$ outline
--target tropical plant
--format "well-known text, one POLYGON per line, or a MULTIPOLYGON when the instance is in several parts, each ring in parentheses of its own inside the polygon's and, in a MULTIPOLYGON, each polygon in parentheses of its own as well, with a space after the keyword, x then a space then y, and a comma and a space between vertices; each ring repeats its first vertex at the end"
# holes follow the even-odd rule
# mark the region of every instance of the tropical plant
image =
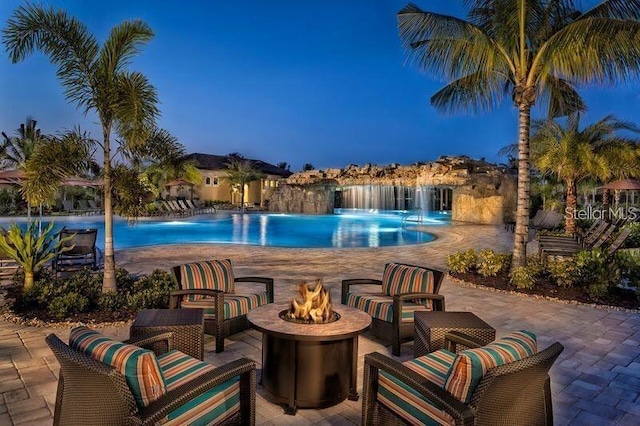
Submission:
POLYGON ((89 167, 95 141, 90 138, 89 134, 77 128, 57 136, 50 137, 45 141, 39 143, 30 157, 24 165, 25 178, 20 189, 24 199, 32 205, 44 204, 51 205, 56 200, 59 189, 66 177, 79 175, 89 167))
POLYGON ((469 249, 466 251, 460 251, 447 255, 447 263, 450 271, 454 273, 466 273, 470 271, 476 267, 477 262, 478 258, 476 253, 474 249, 469 249))
POLYGON ((239 159, 235 157, 231 157, 227 165, 224 178, 233 188, 237 188, 240 193, 241 207, 244 212, 245 185, 251 182, 261 179, 263 175, 260 171, 256 169, 250 161, 239 159))
POLYGON ((308 171, 313 170, 316 168, 310 163, 305 163, 302 168, 303 171, 308 171))
POLYGON ((491 277, 496 276, 501 273, 508 270, 511 262, 511 255, 504 253, 496 253, 490 249, 485 249, 478 252, 477 259, 476 268, 479 274, 485 277, 491 277))
POLYGON ((143 174, 139 173, 138 169, 134 167, 129 167, 123 164, 118 164, 113 169, 112 197, 114 212, 123 217, 127 217, 131 223, 147 212, 147 207, 158 195, 157 188, 149 182, 148 178, 143 174))
POLYGON ((535 287, 535 275, 530 271, 528 267, 521 267, 523 266, 512 269, 509 275, 510 279, 510 283, 521 289, 531 289, 535 287))
POLYGON ((518 198, 512 267, 524 266, 526 262, 526 246, 528 234, 530 165, 529 154, 531 108, 539 101, 548 100, 548 113, 552 118, 585 109, 584 103, 575 89, 575 84, 606 83, 630 79, 640 68, 640 2, 625 0, 607 0, 584 12, 577 9, 575 1, 568 0, 471 0, 468 20, 425 11, 410 3, 398 13, 399 31, 410 60, 415 62, 421 70, 435 73, 451 82, 431 97, 431 103, 439 110, 449 112, 460 110, 483 111, 495 107, 506 96, 510 96, 519 113, 518 148, 518 198))
POLYGON ((630 172, 640 166, 637 154, 635 141, 618 136, 616 132, 622 130, 640 132, 638 128, 633 124, 617 120, 612 116, 608 116, 580 130, 580 114, 572 114, 563 122, 551 121, 534 121, 533 128, 535 133, 532 139, 532 161, 542 173, 553 173, 565 183, 566 199, 565 217, 566 231, 571 234, 576 233, 577 184, 582 181, 591 177, 600 177, 604 179, 612 175, 623 175, 626 169, 630 172))
POLYGON ((15 223, 7 230, 0 228, 0 248, 7 256, 15 261, 22 268, 24 275, 24 291, 28 291, 34 283, 34 272, 56 256, 57 251, 63 252, 71 249, 72 247, 62 247, 60 246, 70 240, 72 236, 61 239, 51 233, 54 224, 52 222, 40 233, 37 224, 34 222, 29 223, 24 231, 15 223))
POLYGON ((38 144, 47 139, 47 137, 41 134, 41 130, 36 127, 37 121, 30 117, 27 117, 26 121, 16 130, 17 136, 11 137, 2 131, 3 141, 0 147, 0 168, 7 169, 22 169, 24 165, 31 156, 38 144))
POLYGON ((113 132, 117 132, 126 143, 134 146, 143 142, 149 130, 153 128, 158 114, 156 90, 142 73, 127 70, 131 60, 140 50, 141 46, 153 37, 153 31, 145 22, 138 20, 125 21, 112 28, 104 43, 100 45, 84 24, 64 11, 30 4, 26 4, 16 9, 3 32, 2 38, 13 63, 19 62, 36 50, 43 52, 58 68, 57 75, 65 89, 66 98, 87 114, 91 111, 96 112, 103 132, 101 145, 103 149, 104 165, 103 169, 105 224, 104 271, 103 292, 116 290, 113 236, 112 173, 112 160, 111 137, 113 132))
POLYGON ((164 129, 153 129, 150 133, 146 143, 132 147, 124 145, 122 150, 125 157, 130 161, 132 165, 140 170, 146 180, 154 185, 157 193, 161 194, 167 182, 174 179, 181 179, 196 185, 201 183, 202 177, 193 160, 184 159, 186 152, 184 147, 177 139, 164 129))
POLYGON ((278 162, 275 166, 284 170, 290 170, 290 166, 291 167, 287 162, 278 162))

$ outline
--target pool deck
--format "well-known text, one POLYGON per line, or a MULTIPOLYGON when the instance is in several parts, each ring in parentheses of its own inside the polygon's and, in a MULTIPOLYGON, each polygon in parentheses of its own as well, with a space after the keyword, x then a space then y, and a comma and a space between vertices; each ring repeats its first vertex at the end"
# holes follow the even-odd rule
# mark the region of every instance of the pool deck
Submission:
MULTIPOLYGON (((551 371, 555 421, 559 425, 640 425, 640 314, 546 300, 469 287, 446 278, 440 292, 446 296, 447 311, 472 311, 496 328, 498 337, 512 330, 529 329, 538 335, 539 347, 543 348, 558 340, 566 347, 551 371)), ((511 249, 513 235, 499 227, 456 224, 429 230, 439 237, 435 242, 413 246, 349 249, 292 249, 229 245, 199 245, 163 246, 117 251, 117 264, 133 273, 147 273, 157 268, 165 269, 184 262, 217 258, 231 258, 236 276, 251 275, 271 276, 275 279, 276 301, 285 301, 294 296, 297 282, 321 278, 332 291, 334 302, 339 300, 341 280, 347 278, 380 278, 384 264, 391 260, 446 269, 446 256, 453 251, 470 248, 511 249)), ((58 365, 42 338, 53 331, 64 339, 68 337, 69 329, 37 328, 0 322, 0 424, 51 424, 58 365)), ((284 415, 282 408, 265 401, 258 386, 257 423, 265 425, 296 424, 345 425, 361 424, 361 401, 349 401, 321 410, 299 410, 295 417, 284 415)), ((246 331, 226 339, 225 352, 215 355, 213 339, 206 335, 205 360, 216 365, 246 356, 260 364, 261 352, 260 332, 246 331)), ((360 338, 358 384, 361 390, 363 358, 366 353, 377 351, 390 355, 390 346, 366 333, 360 338)), ((106 327, 102 332, 121 339, 128 338, 128 327, 106 327)), ((411 358, 413 344, 404 344, 400 361, 411 358)), ((529 250, 536 250, 535 245, 530 243, 529 250)))

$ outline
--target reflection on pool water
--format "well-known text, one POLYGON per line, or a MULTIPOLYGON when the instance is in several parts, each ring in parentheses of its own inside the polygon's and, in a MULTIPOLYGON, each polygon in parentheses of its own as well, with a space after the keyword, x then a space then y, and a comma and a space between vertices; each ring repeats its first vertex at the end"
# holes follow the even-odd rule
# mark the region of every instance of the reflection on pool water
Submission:
MULTIPOLYGON (((431 241, 436 237, 426 232, 415 231, 415 223, 409 213, 392 211, 374 212, 349 210, 339 211, 333 215, 312 215, 257 213, 245 214, 229 212, 222 212, 215 214, 172 219, 141 220, 131 226, 123 219, 114 219, 114 239, 116 249, 167 244, 200 243, 222 243, 285 247, 303 247, 314 248, 329 247, 340 248, 397 246, 424 243, 431 241)), ((72 228, 98 228, 98 246, 104 248, 104 225, 101 218, 79 217, 55 218, 55 231, 64 226, 72 228)), ((423 225, 435 226, 448 223, 450 217, 446 214, 432 213, 423 218, 423 225)), ((6 227, 10 224, 3 220, 0 225, 6 227)), ((52 219, 45 218, 44 226, 52 219)))

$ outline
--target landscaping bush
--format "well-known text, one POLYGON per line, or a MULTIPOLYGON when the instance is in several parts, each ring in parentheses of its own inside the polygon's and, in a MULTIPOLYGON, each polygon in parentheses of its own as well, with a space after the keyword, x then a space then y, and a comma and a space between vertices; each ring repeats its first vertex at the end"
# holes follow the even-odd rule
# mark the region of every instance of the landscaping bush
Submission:
POLYGON ((476 252, 472 249, 468 249, 470 250, 464 251, 456 252, 447 256, 447 260, 448 266, 450 271, 454 273, 466 273, 475 268, 477 261, 477 257, 476 252))
POLYGON ((631 233, 623 245, 623 248, 640 248, 640 222, 635 222, 627 225, 631 229, 631 233))
POLYGON ((511 254, 497 253, 490 249, 485 249, 478 252, 476 267, 479 274, 485 277, 492 277, 496 276, 502 272, 505 272, 509 267, 511 260, 511 254))
POLYGON ((175 289, 175 285, 171 277, 166 271, 158 270, 153 271, 150 275, 138 277, 130 274, 125 269, 117 269, 116 274, 117 292, 102 293, 103 274, 89 271, 82 271, 68 278, 56 278, 50 274, 45 274, 38 276, 32 287, 18 294, 13 309, 19 312, 29 311, 44 318, 51 317, 59 320, 90 312, 113 314, 118 312, 134 314, 143 309, 152 308, 167 308, 171 291, 175 289))
POLYGON ((549 260, 547 263, 547 270, 558 286, 563 287, 571 287, 575 282, 576 266, 573 258, 562 260, 549 260))
POLYGON ((535 254, 527 256, 527 268, 530 275, 535 278, 543 276, 546 271, 541 258, 538 254, 535 254))
POLYGON ((519 266, 513 269, 510 273, 510 282, 518 288, 523 289, 530 289, 534 288, 535 284, 535 277, 531 271, 528 267, 519 266))
POLYGON ((609 286, 617 285, 620 280, 620 268, 614 257, 608 255, 601 249, 595 249, 591 250, 586 250, 578 253, 574 256, 575 262, 577 283, 588 286, 589 294, 595 297, 602 297, 606 292, 609 286))

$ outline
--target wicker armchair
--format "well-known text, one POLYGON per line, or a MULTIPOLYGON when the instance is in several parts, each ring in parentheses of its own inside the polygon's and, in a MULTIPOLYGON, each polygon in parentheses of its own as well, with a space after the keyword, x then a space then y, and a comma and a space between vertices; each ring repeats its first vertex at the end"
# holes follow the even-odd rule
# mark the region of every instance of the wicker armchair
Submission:
POLYGON ((179 290, 170 293, 170 309, 183 308, 203 308, 205 315, 205 333, 214 336, 216 341, 216 353, 224 352, 224 338, 249 328, 249 324, 246 318, 248 311, 266 303, 274 303, 274 279, 264 277, 234 277, 230 261, 220 261, 200 262, 173 267, 171 271, 173 278, 178 285, 179 290), (194 288, 184 281, 184 270, 191 265, 201 267, 216 262, 216 266, 224 269, 223 273, 219 273, 220 277, 212 277, 212 272, 203 273, 200 285, 203 288, 194 288), (247 294, 235 294, 234 283, 255 283, 263 285, 266 291, 247 294), (200 297, 194 301, 194 296, 200 297), (222 281, 227 281, 223 286, 222 281))
MULTIPOLYGON (((410 402, 414 407, 430 405, 433 416, 443 420, 432 423, 463 425, 553 425, 553 417, 550 384, 549 370, 563 349, 562 345, 556 342, 547 348, 528 357, 489 369, 482 377, 467 403, 462 402, 447 390, 443 390, 442 382, 437 384, 404 364, 378 353, 373 353, 365 355, 365 364, 363 386, 363 425, 404 425, 414 423, 401 416, 384 402, 385 395, 379 391, 385 386, 379 386, 380 373, 384 372, 385 377, 391 376, 405 387, 415 392, 414 399, 410 402)), ((451 331, 446 337, 447 349, 455 354, 457 343, 473 349, 482 346, 475 338, 451 331)))
MULTIPOLYGON (((176 409, 184 411, 185 404, 192 404, 194 399, 235 378, 239 378, 239 403, 232 413, 224 413, 224 424, 255 425, 255 389, 256 379, 254 362, 245 358, 228 363, 218 368, 211 369, 183 384, 178 385, 145 407, 139 407, 123 374, 112 367, 72 348, 63 342, 54 334, 50 334, 45 340, 61 365, 54 414, 54 425, 106 425, 154 425, 164 420, 176 409)), ((167 351, 171 350, 173 342, 172 333, 161 333, 129 340, 122 343, 145 347, 160 343, 166 345, 167 351)))
POLYGON ((374 279, 348 279, 342 281, 341 303, 346 305, 360 309, 372 315, 372 323, 371 330, 373 334, 380 338, 391 341, 393 355, 399 356, 402 342, 413 341, 414 333, 413 311, 424 310, 445 311, 445 301, 444 296, 438 294, 445 272, 420 266, 395 263, 386 264, 382 280, 374 279), (351 290, 353 285, 374 285, 382 287, 379 293, 358 293, 351 290), (427 280, 429 284, 423 285, 423 279, 427 280))

